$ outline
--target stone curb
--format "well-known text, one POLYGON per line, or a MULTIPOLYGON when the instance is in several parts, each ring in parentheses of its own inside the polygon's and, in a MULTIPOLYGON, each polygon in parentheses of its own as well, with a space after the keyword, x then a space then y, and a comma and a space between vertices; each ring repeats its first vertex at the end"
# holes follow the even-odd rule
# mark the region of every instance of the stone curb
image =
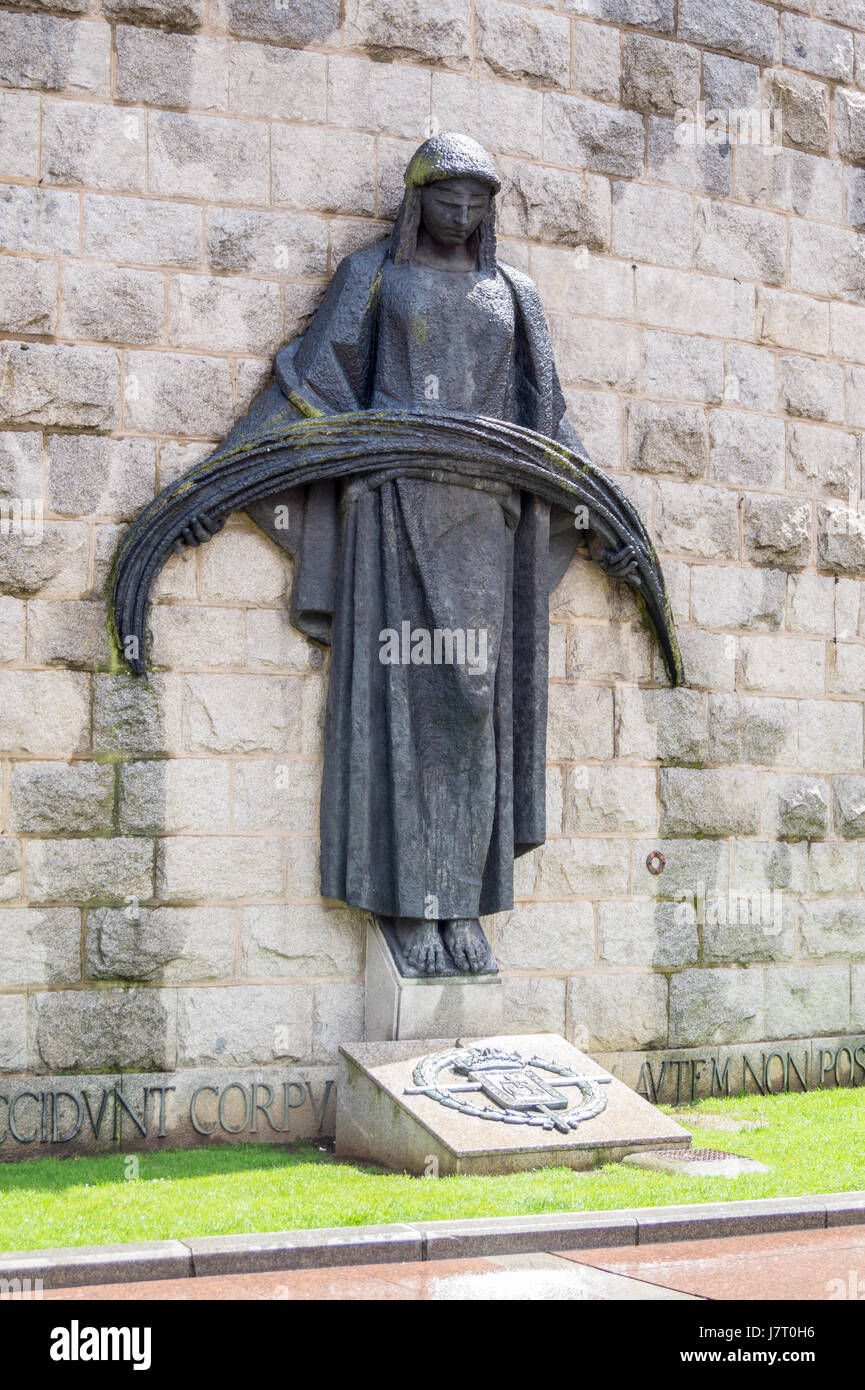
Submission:
POLYGON ((126 1244, 0 1253, 0 1281, 40 1279, 45 1289, 157 1280, 386 1262, 407 1262, 513 1253, 637 1246, 662 1242, 865 1225, 865 1191, 847 1193, 595 1212, 564 1213, 290 1231, 265 1234, 231 1235, 126 1244))

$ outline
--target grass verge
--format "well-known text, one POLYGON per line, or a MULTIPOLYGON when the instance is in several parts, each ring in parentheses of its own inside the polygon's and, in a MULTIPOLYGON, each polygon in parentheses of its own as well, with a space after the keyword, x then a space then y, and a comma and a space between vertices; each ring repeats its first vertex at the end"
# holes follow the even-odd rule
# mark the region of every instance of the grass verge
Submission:
POLYGON ((678 1177, 613 1164, 581 1174, 560 1167, 500 1177, 419 1178, 336 1160, 312 1143, 287 1149, 259 1143, 138 1155, 138 1178, 126 1176, 135 1167, 124 1154, 0 1164, 0 1250, 14 1250, 305 1228, 567 1211, 597 1210, 865 1189, 865 1089, 839 1090, 705 1101, 688 1109, 666 1110, 693 1132, 695 1145, 742 1154, 767 1163, 772 1171, 730 1179, 678 1177))

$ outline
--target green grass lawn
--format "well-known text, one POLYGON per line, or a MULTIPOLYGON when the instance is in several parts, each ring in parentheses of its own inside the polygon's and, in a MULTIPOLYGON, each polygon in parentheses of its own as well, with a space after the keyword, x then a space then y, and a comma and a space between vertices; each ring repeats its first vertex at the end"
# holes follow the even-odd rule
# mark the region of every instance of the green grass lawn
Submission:
POLYGON ((733 1179, 676 1177, 612 1164, 583 1174, 550 1168, 508 1177, 418 1178, 339 1161, 310 1144, 287 1150, 259 1143, 139 1155, 139 1178, 125 1178, 126 1157, 117 1155, 0 1164, 0 1249, 10 1250, 300 1228, 646 1206, 865 1189, 865 1088, 709 1101, 670 1113, 693 1131, 695 1145, 748 1155, 769 1165, 772 1171, 733 1179), (747 1127, 737 1131, 704 1127, 712 1115, 723 1125, 742 1120, 747 1127))

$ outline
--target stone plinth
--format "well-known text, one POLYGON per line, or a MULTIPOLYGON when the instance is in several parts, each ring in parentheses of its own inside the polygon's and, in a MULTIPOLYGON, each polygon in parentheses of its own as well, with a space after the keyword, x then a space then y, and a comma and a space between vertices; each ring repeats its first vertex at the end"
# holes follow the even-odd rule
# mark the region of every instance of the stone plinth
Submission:
POLYGON ((481 1035, 496 1032, 503 1026, 503 986, 499 976, 455 974, 436 978, 404 978, 398 971, 380 925, 371 917, 367 925, 365 1037, 369 1041, 481 1035))
MULTIPOLYGON (((607 1102, 602 1112, 563 1133, 556 1129, 462 1113, 425 1094, 405 1093, 416 1085, 415 1068, 425 1058, 465 1044, 462 1040, 394 1041, 343 1046, 337 1099, 336 1150, 340 1156, 376 1162, 388 1167, 419 1174, 501 1174, 554 1165, 584 1170, 643 1150, 690 1147, 690 1134, 557 1034, 471 1038, 471 1047, 492 1047, 529 1058, 535 1056, 598 1082, 607 1102)), ((453 1099, 495 1109, 495 1104, 477 1092, 454 1091, 453 1099)), ((461 1077, 449 1071, 440 1074, 444 1085, 460 1085, 461 1077)), ((568 1106, 580 1104, 579 1090, 568 1089, 568 1106)), ((557 1073, 533 1069, 547 1082, 557 1073)), ((552 1111, 562 1120, 567 1111, 552 1111)))

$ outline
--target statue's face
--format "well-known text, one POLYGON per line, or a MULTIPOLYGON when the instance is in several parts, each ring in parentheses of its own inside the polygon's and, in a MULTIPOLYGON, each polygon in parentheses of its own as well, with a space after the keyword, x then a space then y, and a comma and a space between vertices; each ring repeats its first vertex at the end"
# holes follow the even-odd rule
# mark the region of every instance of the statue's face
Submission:
POLYGON ((489 209, 491 190, 482 180, 466 177, 456 177, 427 184, 421 191, 421 213, 424 226, 433 240, 446 245, 455 245, 466 241, 479 226, 489 209))

